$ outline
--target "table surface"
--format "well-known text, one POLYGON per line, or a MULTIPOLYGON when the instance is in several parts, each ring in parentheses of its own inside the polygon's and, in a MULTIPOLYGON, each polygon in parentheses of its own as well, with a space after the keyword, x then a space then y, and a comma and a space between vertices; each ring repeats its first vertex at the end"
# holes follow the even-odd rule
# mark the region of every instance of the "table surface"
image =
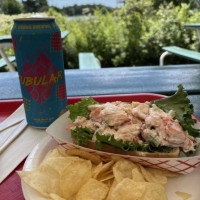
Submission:
MULTIPOLYGON (((195 114, 200 118, 200 64, 196 64, 194 65, 184 65, 164 66, 160 67, 156 66, 134 67, 105 68, 89 70, 81 70, 77 69, 71 70, 65 70, 65 75, 67 91, 67 96, 87 96, 98 95, 121 94, 146 93, 154 93, 167 95, 171 95, 175 93, 179 84, 182 84, 189 95, 189 97, 195 108, 195 114)), ((18 76, 18 72, 7 72, 3 73, 0 73, 0 100, 7 99, 18 99, 22 98, 18 76)))
MULTIPOLYGON (((188 96, 191 101, 194 105, 195 115, 200 119, 200 64, 195 65, 184 65, 164 66, 160 67, 156 66, 134 67, 105 68, 89 70, 65 70, 65 74, 68 97, 81 96, 109 95, 141 93, 154 93, 167 95, 171 95, 175 93, 179 84, 182 84, 189 95, 188 96)), ((4 73, 0 73, 0 102, 4 100, 14 100, 22 98, 19 81, 18 74, 17 72, 6 72, 4 73)), ((10 191, 7 184, 17 181, 13 189, 12 187, 13 195, 18 195, 18 199, 23 200, 23 198, 19 178, 14 171, 8 178, 6 182, 1 185, 0 190, 3 194, 6 191, 10 191)), ((16 169, 17 170, 21 170, 23 165, 23 161, 16 169)))

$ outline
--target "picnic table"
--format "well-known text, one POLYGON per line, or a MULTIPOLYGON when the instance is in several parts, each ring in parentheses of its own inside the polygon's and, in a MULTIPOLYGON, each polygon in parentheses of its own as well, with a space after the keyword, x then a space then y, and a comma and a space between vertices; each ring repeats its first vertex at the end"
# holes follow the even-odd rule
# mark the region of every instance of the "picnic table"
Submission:
POLYGON ((184 26, 190 28, 191 28, 197 31, 197 33, 200 41, 200 23, 187 23, 189 24, 185 24, 184 26))
MULTIPOLYGON (((200 96, 200 64, 192 64, 190 65, 170 65, 161 67, 157 66, 129 67, 108 68, 92 69, 85 69, 81 70, 77 69, 71 69, 65 70, 65 77, 66 81, 67 93, 68 97, 79 96, 107 95, 125 94, 142 93, 154 93, 166 95, 170 95, 174 94, 177 90, 178 84, 182 84, 186 90, 187 90, 192 102, 196 104, 197 108, 195 110, 196 114, 200 117, 200 98, 198 99, 200 96)), ((0 100, 11 99, 13 100, 22 98, 19 81, 18 74, 17 72, 5 72, 0 74, 0 100)))
MULTIPOLYGON (((11 62, 15 60, 15 59, 11 61, 10 61, 8 56, 7 55, 4 50, 6 48, 13 48, 11 35, 3 35, 5 36, 0 36, 0 54, 2 57, 1 61, 3 62, 3 59, 6 63, 9 69, 9 71, 16 71, 14 67, 11 62)), ((2 66, 6 65, 3 63, 2 63, 1 67, 2 66)))
MULTIPOLYGON (((164 60, 166 56, 174 54, 175 55, 180 56, 193 61, 200 63, 200 52, 195 51, 176 46, 165 46, 167 47, 162 47, 162 50, 166 51, 165 52, 161 54, 159 62, 160 66, 163 66, 164 64, 164 60)), ((198 35, 199 40, 200 42, 200 23, 192 23, 190 24, 185 24, 184 27, 189 28, 196 30, 198 35)))
MULTIPOLYGON (((108 96, 129 95, 135 93, 155 93, 169 96, 174 94, 177 90, 177 85, 182 84, 188 93, 188 97, 194 106, 194 113, 199 119, 200 117, 200 64, 193 64, 191 65, 173 65, 160 67, 156 66, 130 67, 107 68, 93 69, 75 69, 65 70, 65 74, 68 98, 72 98, 84 96, 108 96)), ((22 99, 19 80, 17 72, 7 72, 3 73, 0 73, 0 107, 2 102, 7 103, 18 102, 20 106, 22 102, 21 97, 22 99)), ((4 180, 0 187, 1 198, 9 200, 13 199, 24 200, 19 177, 14 170, 13 173, 4 180)), ((21 170, 25 162, 23 161, 15 170, 21 170)), ((0 112, 0 119, 3 120, 3 113, 0 112)))
MULTIPOLYGON (((7 65, 9 69, 9 71, 14 72, 12 71, 16 71, 12 63, 13 62, 15 61, 15 57, 9 57, 6 53, 4 49, 7 48, 13 48, 12 42, 12 38, 11 35, 2 35, 4 36, 0 36, 0 54, 2 57, 2 59, 0 59, 0 67, 3 67, 7 65)), ((70 32, 66 30, 61 32, 61 39, 63 40, 69 33, 70 32)))

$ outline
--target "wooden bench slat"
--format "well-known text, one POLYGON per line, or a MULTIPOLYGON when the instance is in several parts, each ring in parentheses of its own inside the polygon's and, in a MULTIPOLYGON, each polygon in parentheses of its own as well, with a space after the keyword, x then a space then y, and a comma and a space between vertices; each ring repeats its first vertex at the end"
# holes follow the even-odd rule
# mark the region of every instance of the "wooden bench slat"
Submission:
MULTIPOLYGON (((0 68, 5 67, 7 65, 6 61, 2 58, 0 60, 0 68)), ((10 62, 14 62, 15 60, 15 56, 12 56, 8 57, 8 58, 10 62)))
POLYGON ((197 51, 190 50, 175 46, 169 46, 167 47, 163 47, 162 49, 176 55, 181 56, 194 61, 200 62, 200 52, 195 52, 197 51))
POLYGON ((80 53, 79 54, 79 69, 97 69, 101 68, 100 64, 94 54, 95 53, 87 52, 82 52, 80 53))
POLYGON ((62 31, 61 34, 61 38, 64 39, 69 33, 69 31, 65 30, 66 31, 62 31))

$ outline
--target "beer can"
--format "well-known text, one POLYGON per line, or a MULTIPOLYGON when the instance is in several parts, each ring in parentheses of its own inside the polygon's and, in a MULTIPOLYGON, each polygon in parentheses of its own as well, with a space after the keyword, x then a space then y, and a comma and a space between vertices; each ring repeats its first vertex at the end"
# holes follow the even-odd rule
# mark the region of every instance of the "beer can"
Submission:
POLYGON ((14 20, 14 24, 11 33, 14 51, 15 53, 17 67, 25 111, 27 121, 29 125, 40 128, 44 128, 48 126, 63 113, 66 111, 67 102, 63 58, 61 35, 60 29, 56 23, 54 18, 22 18, 14 20))

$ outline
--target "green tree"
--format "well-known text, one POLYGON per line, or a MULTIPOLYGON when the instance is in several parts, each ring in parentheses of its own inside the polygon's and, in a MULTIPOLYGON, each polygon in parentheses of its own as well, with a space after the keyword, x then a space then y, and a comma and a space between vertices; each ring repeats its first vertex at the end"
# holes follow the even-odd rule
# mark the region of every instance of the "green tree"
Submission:
POLYGON ((180 0, 182 1, 178 0, 153 0, 154 7, 157 9, 162 5, 167 5, 171 3, 173 3, 174 6, 182 6, 180 5, 184 3, 190 5, 190 8, 193 9, 199 9, 200 5, 200 0, 180 0))
POLYGON ((30 12, 43 12, 48 10, 48 5, 47 0, 22 0, 23 8, 24 6, 24 11, 25 13, 30 12))
POLYGON ((194 8, 198 8, 199 10, 200 6, 200 0, 191 0, 191 7, 194 8))
POLYGON ((2 4, 3 8, 4 15, 5 14, 11 15, 16 14, 20 14, 22 11, 22 5, 16 0, 4 0, 2 4))

